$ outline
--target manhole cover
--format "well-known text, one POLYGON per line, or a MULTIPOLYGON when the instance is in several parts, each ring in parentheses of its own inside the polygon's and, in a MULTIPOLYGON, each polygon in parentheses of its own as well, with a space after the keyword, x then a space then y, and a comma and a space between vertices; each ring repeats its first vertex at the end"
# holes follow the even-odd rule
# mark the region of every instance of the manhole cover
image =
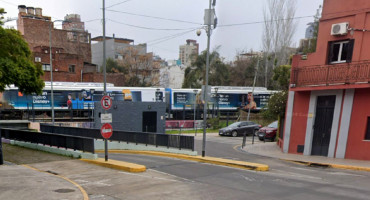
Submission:
POLYGON ((54 190, 54 192, 63 193, 68 193, 76 191, 72 189, 56 189, 58 190, 54 190))

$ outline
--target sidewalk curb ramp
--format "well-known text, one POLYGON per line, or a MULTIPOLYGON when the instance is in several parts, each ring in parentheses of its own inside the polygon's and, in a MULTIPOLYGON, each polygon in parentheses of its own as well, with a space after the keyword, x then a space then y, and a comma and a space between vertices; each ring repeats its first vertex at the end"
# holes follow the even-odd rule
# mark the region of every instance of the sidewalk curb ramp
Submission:
MULTIPOLYGON (((220 165, 237 168, 250 170, 261 171, 267 171, 269 170, 269 166, 264 164, 254 163, 241 161, 226 159, 212 157, 190 156, 191 155, 177 154, 160 152, 150 151, 142 151, 122 150, 109 150, 109 153, 139 154, 144 155, 158 156, 175 158, 200 162, 213 164, 220 165)), ((98 153, 102 153, 105 151, 99 151, 99 150, 95 152, 98 153)))
POLYGON ((137 164, 120 161, 109 159, 106 162, 104 158, 100 158, 92 160, 90 159, 79 159, 83 161, 101 166, 119 170, 135 173, 145 172, 146 170, 146 166, 137 164))
POLYGON ((325 163, 313 162, 297 160, 284 159, 280 159, 289 162, 297 163, 300 164, 309 166, 326 167, 340 169, 353 170, 362 171, 366 171, 370 172, 370 168, 368 167, 353 166, 349 165, 335 164, 325 163))

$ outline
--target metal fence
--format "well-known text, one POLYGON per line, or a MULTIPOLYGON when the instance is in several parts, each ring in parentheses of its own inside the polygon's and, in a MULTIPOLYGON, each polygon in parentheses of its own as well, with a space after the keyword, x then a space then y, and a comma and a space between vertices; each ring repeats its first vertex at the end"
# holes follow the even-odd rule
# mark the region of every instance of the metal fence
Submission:
MULTIPOLYGON (((115 141, 131 143, 148 145, 163 146, 168 148, 171 147, 181 149, 189 149, 194 151, 194 137, 192 136, 172 135, 155 133, 141 132, 119 131, 113 131, 112 137, 108 140, 115 141)), ((97 139, 103 139, 100 133, 100 129, 79 128, 73 127, 62 127, 54 126, 46 124, 41 124, 40 128, 42 132, 56 133, 61 134, 77 136, 86 137, 97 139)))
POLYGON ((55 134, 42 132, 37 132, 22 130, 18 130, 5 128, 1 128, 0 131, 3 138, 20 141, 29 142, 37 144, 41 144, 55 147, 68 149, 79 150, 85 152, 89 152, 94 153, 94 139, 86 137, 75 136, 59 134, 55 134))
POLYGON ((345 63, 333 65, 320 65, 299 67, 293 68, 292 78, 291 79, 293 84, 297 87, 314 86, 327 85, 350 84, 366 83, 367 84, 370 80, 370 61, 361 61, 359 62, 345 63))

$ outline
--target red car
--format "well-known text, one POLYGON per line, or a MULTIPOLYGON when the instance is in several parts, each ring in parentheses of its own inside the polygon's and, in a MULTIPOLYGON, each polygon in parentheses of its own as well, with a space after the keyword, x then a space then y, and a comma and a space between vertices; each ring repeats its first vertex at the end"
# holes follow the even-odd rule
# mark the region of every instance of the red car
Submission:
POLYGON ((257 134, 257 137, 258 135, 260 141, 264 141, 264 140, 268 139, 272 141, 274 141, 275 140, 278 127, 278 121, 275 121, 273 122, 267 126, 260 129, 259 130, 257 134))

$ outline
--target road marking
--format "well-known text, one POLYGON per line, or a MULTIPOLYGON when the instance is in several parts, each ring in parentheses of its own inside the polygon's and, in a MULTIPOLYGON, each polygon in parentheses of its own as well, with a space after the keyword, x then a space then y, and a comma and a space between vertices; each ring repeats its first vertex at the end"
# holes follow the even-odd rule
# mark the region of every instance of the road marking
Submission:
POLYGON ((83 196, 83 199, 85 200, 89 200, 89 198, 87 192, 78 184, 70 179, 66 177, 64 177, 60 175, 55 174, 44 171, 41 170, 30 166, 25 164, 21 165, 28 168, 29 168, 33 170, 41 172, 50 174, 56 176, 65 180, 71 183, 77 187, 81 192, 83 196))
POLYGON ((190 182, 193 182, 194 184, 195 181, 184 178, 171 174, 167 173, 152 169, 148 169, 151 171, 152 171, 166 175, 176 178, 190 182))
POLYGON ((341 172, 329 172, 329 174, 335 175, 350 176, 365 177, 366 177, 368 176, 362 175, 353 174, 341 172))
POLYGON ((91 181, 79 180, 77 180, 75 181, 80 183, 80 185, 85 186, 89 185, 102 186, 112 186, 111 184, 103 183, 106 182, 110 181, 110 179, 104 179, 102 180, 97 181, 93 181, 89 182, 91 181))
POLYGON ((233 148, 234 150, 239 151, 237 148, 242 146, 240 145, 235 145, 233 148))
MULTIPOLYGON (((136 174, 125 172, 121 172, 123 171, 119 172, 120 173, 128 175, 137 176, 141 177, 154 179, 163 180, 174 182, 182 182, 178 180, 176 180, 165 178, 157 177, 153 176, 149 176, 141 174, 138 174, 134 173, 136 174)), ((160 173, 164 174, 169 175, 173 177, 175 177, 179 179, 185 180, 189 182, 195 182, 184 178, 178 177, 174 175, 169 174, 162 172, 161 171, 160 173)), ((148 171, 150 170, 151 171, 160 172, 159 171, 154 170, 150 169, 148 171)))
POLYGON ((319 180, 324 180, 320 177, 316 177, 307 175, 297 174, 299 173, 287 172, 282 170, 278 170, 276 169, 273 171, 283 172, 284 175, 288 175, 293 177, 304 178, 314 179, 319 180))
POLYGON ((246 176, 240 175, 246 180, 252 182, 256 181, 256 179, 252 178, 250 178, 246 176))
POLYGON ((318 171, 310 169, 304 168, 295 167, 291 167, 289 168, 295 169, 307 171, 317 172, 318 171))

